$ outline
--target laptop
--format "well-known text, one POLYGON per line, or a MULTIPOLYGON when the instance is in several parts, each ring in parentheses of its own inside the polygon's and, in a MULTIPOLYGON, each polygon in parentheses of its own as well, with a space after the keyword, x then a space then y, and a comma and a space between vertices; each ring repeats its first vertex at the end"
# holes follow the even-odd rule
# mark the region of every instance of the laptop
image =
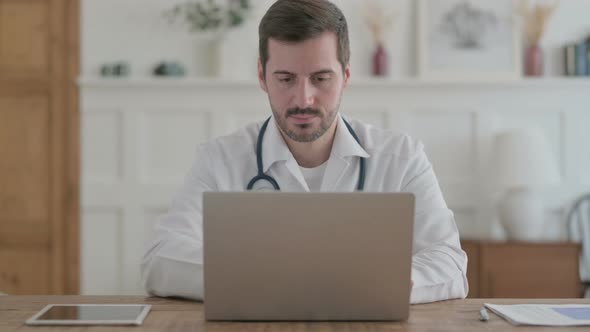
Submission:
POLYGON ((394 321, 408 319, 411 284, 411 263, 415 198, 412 193, 294 193, 272 192, 206 192, 203 197, 204 275, 204 307, 206 320, 269 321, 394 321))

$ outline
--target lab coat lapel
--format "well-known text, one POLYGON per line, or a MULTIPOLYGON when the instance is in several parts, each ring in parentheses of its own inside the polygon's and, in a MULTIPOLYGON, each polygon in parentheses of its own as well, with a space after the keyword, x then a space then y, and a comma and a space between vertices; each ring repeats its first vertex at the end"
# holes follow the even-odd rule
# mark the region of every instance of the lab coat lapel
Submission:
MULTIPOLYGON (((263 142, 263 158, 264 172, 267 173, 271 167, 276 163, 275 167, 281 167, 279 161, 285 161, 285 167, 297 181, 304 191, 309 191, 309 188, 297 163, 285 142, 281 134, 273 116, 269 122, 263 142)), ((291 180, 281 179, 277 179, 282 189, 288 189, 287 184, 295 182, 291 180)))
MULTIPOLYGON (((342 117, 339 114, 337 118, 338 123, 332 148, 320 190, 323 191, 334 191, 338 188, 341 181, 344 176, 360 159, 360 157, 368 158, 370 156, 354 138, 347 128, 342 117)), ((358 172, 352 175, 355 180, 351 190, 355 190, 358 179, 358 172)))
POLYGON ((290 172, 295 178, 305 191, 309 192, 310 190, 306 181, 297 162, 292 155, 291 156, 287 161, 285 165, 290 172))
POLYGON ((337 185, 346 172, 350 165, 350 162, 344 158, 337 156, 333 157, 331 156, 326 167, 320 191, 334 191, 337 185))

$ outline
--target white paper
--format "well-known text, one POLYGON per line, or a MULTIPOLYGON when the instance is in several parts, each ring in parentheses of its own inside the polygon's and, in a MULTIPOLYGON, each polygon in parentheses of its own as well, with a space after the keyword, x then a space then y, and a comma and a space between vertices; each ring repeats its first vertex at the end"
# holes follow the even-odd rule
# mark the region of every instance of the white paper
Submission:
POLYGON ((505 305, 498 305, 485 303, 484 306, 515 325, 528 325, 551 326, 583 326, 590 325, 590 305, 578 304, 563 304, 559 305, 543 304, 527 304, 505 305))

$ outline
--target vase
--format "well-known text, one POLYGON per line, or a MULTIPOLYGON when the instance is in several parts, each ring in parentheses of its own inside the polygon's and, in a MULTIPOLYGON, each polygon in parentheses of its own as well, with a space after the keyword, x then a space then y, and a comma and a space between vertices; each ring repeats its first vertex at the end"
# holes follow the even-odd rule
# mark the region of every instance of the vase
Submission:
POLYGON ((544 57, 542 48, 537 44, 535 44, 528 47, 526 51, 525 58, 525 75, 530 76, 542 76, 544 69, 544 57))
POLYGON ((209 77, 220 77, 222 72, 223 56, 223 47, 224 39, 222 34, 209 35, 211 36, 202 37, 197 40, 197 57, 196 70, 198 75, 209 77))
POLYGON ((385 48, 382 43, 379 43, 373 53, 372 60, 372 74, 375 76, 386 76, 388 72, 388 57, 387 52, 385 48))

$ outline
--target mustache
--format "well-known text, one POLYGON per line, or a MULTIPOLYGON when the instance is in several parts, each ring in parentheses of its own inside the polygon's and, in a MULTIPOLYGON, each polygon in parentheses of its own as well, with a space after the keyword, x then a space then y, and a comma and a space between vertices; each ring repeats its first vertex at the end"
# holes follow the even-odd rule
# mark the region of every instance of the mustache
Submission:
POLYGON ((286 113, 287 117, 297 115, 311 115, 320 116, 321 114, 320 110, 312 108, 297 108, 299 107, 295 108, 288 109, 286 113))

